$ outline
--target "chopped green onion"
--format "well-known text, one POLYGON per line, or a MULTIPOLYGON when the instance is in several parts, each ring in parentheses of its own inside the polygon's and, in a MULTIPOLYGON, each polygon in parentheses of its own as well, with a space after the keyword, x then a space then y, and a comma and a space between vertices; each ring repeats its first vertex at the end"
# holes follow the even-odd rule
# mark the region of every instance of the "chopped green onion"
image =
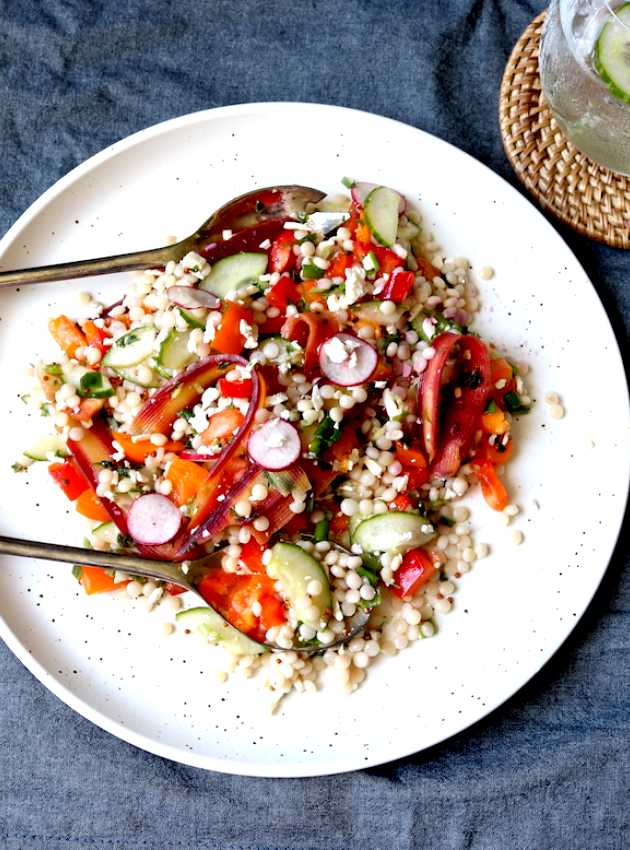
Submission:
POLYGON ((341 430, 338 423, 334 422, 328 414, 318 426, 312 439, 309 445, 309 451, 311 455, 317 458, 328 448, 334 444, 341 437, 341 430))
POLYGON ((356 181, 354 179, 344 176, 341 181, 342 183, 346 188, 351 189, 354 187, 356 181))
POLYGON ((318 521, 315 526, 313 537, 314 543, 325 541, 328 539, 329 525, 329 519, 325 517, 318 521))
POLYGON ((105 398, 114 395, 114 390, 108 378, 101 373, 93 371, 84 373, 81 377, 78 392, 81 397, 98 398, 105 398))

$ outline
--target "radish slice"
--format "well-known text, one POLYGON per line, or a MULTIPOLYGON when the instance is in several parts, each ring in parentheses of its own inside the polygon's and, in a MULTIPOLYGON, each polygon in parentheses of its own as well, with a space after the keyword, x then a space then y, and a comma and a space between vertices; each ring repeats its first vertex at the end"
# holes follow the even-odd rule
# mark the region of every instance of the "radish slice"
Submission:
MULTIPOLYGON (((377 184, 366 182, 356 182, 351 190, 351 196, 353 200, 356 203, 363 205, 367 197, 373 189, 377 188, 381 184, 377 184)), ((403 214, 405 212, 407 205, 405 198, 397 192, 400 198, 399 203, 399 214, 403 214)))
POLYGON ((219 299, 210 292, 193 287, 176 285, 172 286, 167 289, 167 294, 172 303, 185 309, 192 310, 200 308, 207 308, 211 309, 219 307, 220 303, 219 299))
POLYGON ((340 333, 331 337, 320 346, 319 353, 319 361, 321 370, 328 379, 339 386, 353 386, 367 382, 374 372, 377 366, 378 356, 376 350, 365 341, 346 333, 340 333))
POLYGON ((153 493, 139 497, 132 503, 128 513, 127 520, 129 532, 137 543, 152 545, 165 543, 175 537, 181 525, 182 515, 176 506, 165 496, 153 493))
POLYGON ((251 433, 248 442, 248 453, 252 460, 263 468, 269 470, 276 471, 284 469, 292 465, 299 457, 301 450, 301 440, 295 427, 286 421, 278 418, 266 421, 262 426, 251 433))

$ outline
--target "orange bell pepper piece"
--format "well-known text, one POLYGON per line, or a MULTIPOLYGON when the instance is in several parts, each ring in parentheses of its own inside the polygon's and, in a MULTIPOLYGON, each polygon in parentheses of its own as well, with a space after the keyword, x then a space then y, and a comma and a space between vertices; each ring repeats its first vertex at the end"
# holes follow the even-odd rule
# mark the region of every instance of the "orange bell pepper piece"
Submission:
MULTIPOLYGON (((145 439, 134 442, 129 434, 121 432, 113 432, 112 437, 122 448, 127 459, 136 463, 143 463, 149 455, 155 454, 159 447, 153 444, 149 439, 145 439)), ((184 447, 182 443, 175 441, 168 441, 162 448, 167 452, 172 452, 176 453, 182 450, 184 447)))
POLYGON ((48 326, 51 334, 57 343, 67 355, 68 357, 75 358, 77 349, 84 348, 87 344, 87 340, 85 336, 79 328, 77 324, 64 315, 49 320, 48 326))
POLYGON ((190 502, 207 479, 209 474, 207 469, 197 463, 192 461, 175 458, 171 463, 165 477, 173 486, 171 493, 172 500, 180 507, 190 502))
POLYGON ((112 518, 103 506, 95 491, 91 487, 82 492, 76 500, 75 507, 78 513, 92 520, 102 522, 108 521, 112 518))
POLYGON ((105 592, 109 592, 120 589, 127 583, 126 581, 115 583, 112 577, 101 568, 90 566, 81 566, 81 583, 85 591, 89 595, 105 592))
POLYGON ((253 322, 253 314, 251 310, 240 305, 235 302, 230 302, 225 310, 220 324, 217 329, 212 345, 217 352, 227 354, 240 354, 244 346, 245 338, 240 328, 242 320, 251 326, 253 322))

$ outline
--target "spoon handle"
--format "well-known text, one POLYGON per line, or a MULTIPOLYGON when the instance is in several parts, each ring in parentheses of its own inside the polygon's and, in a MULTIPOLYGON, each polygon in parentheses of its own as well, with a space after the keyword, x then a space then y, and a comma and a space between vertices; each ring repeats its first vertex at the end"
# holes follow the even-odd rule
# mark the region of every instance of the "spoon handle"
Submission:
POLYGON ((114 256, 31 268, 0 272, 0 286, 13 286, 56 281, 117 272, 154 268, 166 265, 171 259, 178 259, 182 251, 182 244, 178 244, 114 256))
POLYGON ((189 584, 185 581, 179 568, 169 562, 147 559, 135 555, 109 552, 13 538, 0 536, 0 554, 28 557, 60 562, 120 570, 133 575, 175 583, 190 590, 189 584))

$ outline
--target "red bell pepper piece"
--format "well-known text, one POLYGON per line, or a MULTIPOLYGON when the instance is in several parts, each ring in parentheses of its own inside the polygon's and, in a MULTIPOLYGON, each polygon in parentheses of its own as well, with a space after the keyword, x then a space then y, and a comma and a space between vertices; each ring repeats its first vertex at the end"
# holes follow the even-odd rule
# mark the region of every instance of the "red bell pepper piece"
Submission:
POLYGON ((415 274, 411 271, 406 271, 400 268, 396 268, 392 273, 388 281, 382 294, 383 300, 390 300, 398 304, 402 303, 409 295, 413 288, 415 280, 415 274))
POLYGON ((269 271, 282 273, 295 268, 297 258, 293 251, 293 247, 295 243, 294 233, 291 231, 284 231, 273 243, 269 251, 269 271))
POLYGON ((70 460, 59 463, 52 463, 48 468, 49 473, 55 482, 60 486, 64 493, 70 501, 74 501, 85 491, 90 487, 83 475, 73 462, 70 460))
POLYGON ((224 311, 222 320, 217 329, 212 345, 215 350, 224 354, 238 354, 242 351, 245 341, 245 337, 241 331, 241 321, 253 325, 253 314, 251 310, 240 305, 235 302, 230 302, 224 311))
POLYGON ((283 274, 277 282, 266 293, 266 298, 270 306, 275 307, 284 313, 288 303, 298 303, 300 294, 296 285, 289 275, 283 274))
POLYGON ((251 396, 252 388, 252 381, 249 379, 245 379, 237 381, 232 381, 225 378, 221 378, 218 383, 218 387, 221 395, 227 398, 248 398, 251 396))
POLYGON ((395 585, 389 588, 396 596, 403 597, 412 596, 425 584, 431 579, 437 571, 429 554, 422 547, 405 552, 401 566, 397 569, 394 575, 395 585))
POLYGON ((369 249, 374 252, 380 267, 379 274, 391 274, 398 268, 402 268, 403 264, 403 260, 393 251, 387 248, 370 244, 369 249))
POLYGON ((489 506, 494 510, 501 511, 509 504, 509 498, 506 489, 499 477, 494 466, 489 459, 488 460, 476 461, 472 464, 472 468, 479 481, 484 498, 489 506))

